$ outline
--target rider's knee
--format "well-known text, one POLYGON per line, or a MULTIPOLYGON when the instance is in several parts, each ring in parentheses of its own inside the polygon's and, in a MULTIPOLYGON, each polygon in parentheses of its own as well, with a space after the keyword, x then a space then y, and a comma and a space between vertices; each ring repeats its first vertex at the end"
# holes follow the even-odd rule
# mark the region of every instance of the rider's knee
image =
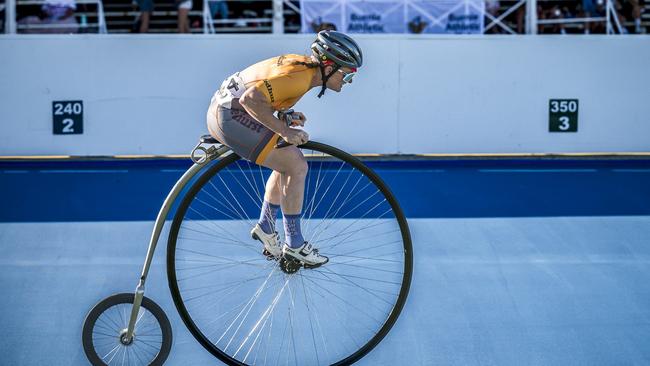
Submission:
POLYGON ((292 175, 302 177, 306 177, 308 170, 308 166, 307 162, 305 158, 301 156, 299 159, 297 159, 296 163, 292 165, 291 172, 292 175))

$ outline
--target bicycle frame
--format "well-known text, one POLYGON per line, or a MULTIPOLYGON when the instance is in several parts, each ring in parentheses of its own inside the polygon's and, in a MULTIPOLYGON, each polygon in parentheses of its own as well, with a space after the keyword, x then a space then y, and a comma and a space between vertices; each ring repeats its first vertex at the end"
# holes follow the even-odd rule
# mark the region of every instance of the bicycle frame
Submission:
POLYGON ((135 292, 135 297, 128 326, 124 335, 122 335, 123 341, 127 343, 131 341, 145 289, 145 283, 155 250, 167 216, 174 202, 186 184, 204 168, 208 163, 217 159, 224 155, 233 152, 228 147, 217 142, 208 135, 202 137, 191 153, 191 158, 194 163, 181 177, 175 184, 165 199, 156 219, 153 230, 141 276, 135 292), (212 145, 207 148, 202 145, 212 145), (203 152, 202 156, 199 152, 203 152))

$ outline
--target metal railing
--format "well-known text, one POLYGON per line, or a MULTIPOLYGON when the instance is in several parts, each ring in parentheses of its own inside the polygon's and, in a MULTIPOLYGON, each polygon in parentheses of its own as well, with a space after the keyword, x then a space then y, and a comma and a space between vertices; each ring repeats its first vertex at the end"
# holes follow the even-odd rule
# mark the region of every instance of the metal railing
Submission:
MULTIPOLYGON (((242 17, 235 19, 214 19, 209 3, 215 3, 219 1, 227 1, 225 0, 203 0, 203 15, 204 33, 213 33, 245 31, 259 31, 270 32, 276 34, 281 34, 285 33, 285 28, 284 24, 285 18, 285 13, 284 4, 290 9, 289 12, 300 14, 300 9, 290 2, 281 0, 227 0, 228 3, 239 2, 249 2, 253 1, 270 3, 270 16, 260 17, 249 17, 251 18, 242 17), (233 27, 225 27, 219 28, 218 25, 233 25, 233 27)), ((265 10, 264 15, 268 14, 265 10)))
MULTIPOLYGON (((605 23, 606 27, 606 33, 609 34, 624 33, 623 27, 620 23, 617 12, 614 5, 614 0, 602 0, 605 8, 605 15, 600 17, 589 17, 545 19, 539 20, 537 18, 533 25, 532 34, 536 33, 539 25, 559 25, 575 23, 583 24, 596 23, 605 23)), ((547 3, 557 2, 557 0, 528 0, 534 8, 536 13, 536 2, 547 3)))
MULTIPOLYGON (((512 5, 503 7, 504 11, 494 15, 484 10, 486 21, 484 32, 498 29, 510 34, 520 33, 504 20, 516 12, 520 12, 517 16, 521 16, 521 12, 525 9, 525 34, 537 34, 539 27, 555 25, 578 24, 604 23, 607 34, 623 33, 624 29, 619 19, 615 6, 614 0, 604 0, 604 16, 588 17, 545 19, 538 19, 537 4, 559 3, 559 0, 512 0, 512 5)), ((288 0, 218 0, 230 3, 246 1, 267 2, 272 6, 264 12, 265 16, 248 18, 228 19, 214 19, 209 3, 216 0, 203 0, 202 16, 203 17, 203 33, 243 32, 267 32, 277 34, 285 34, 285 27, 284 23, 286 12, 301 15, 300 9, 288 0)), ((71 26, 67 24, 38 24, 18 25, 16 21, 16 7, 24 5, 42 5, 44 0, 5 0, 5 33, 13 34, 19 30, 49 28, 65 28, 71 26)), ((92 4, 97 6, 97 23, 85 23, 83 12, 77 12, 81 16, 80 29, 97 28, 99 33, 107 33, 104 10, 101 0, 77 0, 76 4, 92 4)))
MULTIPOLYGON (((486 33, 497 28, 507 33, 512 34, 522 33, 520 29, 514 30, 511 25, 504 20, 517 12, 517 17, 524 15, 521 20, 525 20, 523 33, 529 34, 537 34, 540 27, 551 25, 580 24, 585 25, 591 23, 606 23, 606 34, 623 33, 623 28, 618 18, 613 0, 601 0, 605 10, 605 15, 598 17, 578 17, 564 18, 558 13, 555 18, 549 19, 539 19, 538 9, 538 5, 546 5, 553 4, 564 5, 568 1, 558 0, 512 0, 511 4, 503 5, 498 14, 493 14, 486 10, 485 13, 486 22, 484 32, 486 33)), ((575 5, 581 3, 576 1, 575 5)), ((501 0, 501 5, 505 2, 501 0)))
POLYGON ((526 0, 518 0, 511 6, 507 6, 504 12, 495 16, 486 10, 484 14, 488 21, 484 29, 484 33, 489 31, 493 28, 497 28, 498 27, 510 34, 517 34, 518 32, 514 31, 510 26, 504 22, 505 18, 506 18, 515 12, 521 9, 525 9, 526 0))

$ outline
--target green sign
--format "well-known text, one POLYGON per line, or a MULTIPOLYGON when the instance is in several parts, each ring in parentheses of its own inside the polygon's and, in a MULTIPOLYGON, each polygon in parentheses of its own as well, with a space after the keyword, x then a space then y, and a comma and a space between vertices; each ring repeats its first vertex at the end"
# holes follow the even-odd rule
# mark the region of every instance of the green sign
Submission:
POLYGON ((549 102, 549 132, 578 132, 578 99, 551 99, 549 102))

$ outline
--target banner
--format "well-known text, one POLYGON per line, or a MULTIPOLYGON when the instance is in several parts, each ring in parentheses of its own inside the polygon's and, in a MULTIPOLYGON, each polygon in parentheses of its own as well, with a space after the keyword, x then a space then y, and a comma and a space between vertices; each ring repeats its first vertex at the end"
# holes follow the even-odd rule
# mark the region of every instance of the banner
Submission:
POLYGON ((484 0, 331 0, 301 0, 300 4, 302 15, 302 33, 314 33, 324 29, 333 29, 348 33, 421 33, 444 34, 482 34, 484 27, 484 17, 485 5, 484 0))

